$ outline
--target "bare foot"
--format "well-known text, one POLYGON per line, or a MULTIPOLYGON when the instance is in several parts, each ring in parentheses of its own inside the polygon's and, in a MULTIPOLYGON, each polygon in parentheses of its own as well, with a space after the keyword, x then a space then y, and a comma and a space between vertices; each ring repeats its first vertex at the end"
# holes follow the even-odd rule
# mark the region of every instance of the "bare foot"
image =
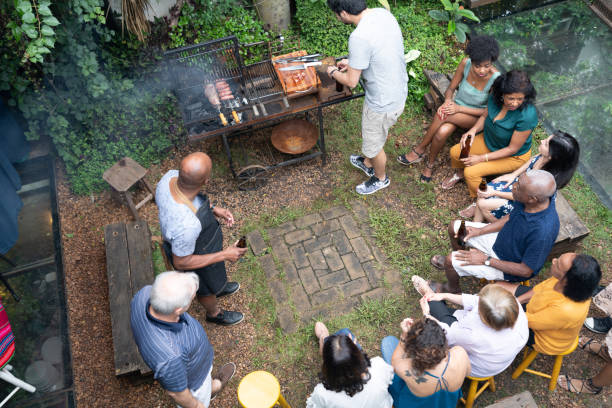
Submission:
POLYGON ((317 321, 315 324, 314 329, 315 335, 319 340, 320 353, 321 351, 322 353, 325 338, 329 336, 329 332, 327 328, 324 324, 324 323, 317 321))
POLYGON ((417 275, 413 275, 412 278, 412 282, 414 286, 417 291, 421 296, 425 296, 429 294, 433 294, 434 293, 427 282, 427 281, 417 275))
POLYGON ((476 203, 472 203, 467 207, 459 212, 459 215, 463 218, 467 218, 469 219, 474 217, 476 210, 476 203))

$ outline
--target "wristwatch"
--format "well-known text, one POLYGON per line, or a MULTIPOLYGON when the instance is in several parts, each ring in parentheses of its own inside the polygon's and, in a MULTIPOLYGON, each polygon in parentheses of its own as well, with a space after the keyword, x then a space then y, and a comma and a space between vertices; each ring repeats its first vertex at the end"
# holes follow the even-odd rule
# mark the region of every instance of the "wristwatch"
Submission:
POLYGON ((490 256, 488 256, 484 263, 484 265, 489 266, 491 265, 491 261, 492 257, 490 256))

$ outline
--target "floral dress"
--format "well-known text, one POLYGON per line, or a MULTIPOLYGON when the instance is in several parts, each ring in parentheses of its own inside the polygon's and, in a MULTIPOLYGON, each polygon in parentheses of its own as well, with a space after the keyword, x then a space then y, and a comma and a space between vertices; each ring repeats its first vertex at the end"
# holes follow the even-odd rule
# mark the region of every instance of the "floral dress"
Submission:
MULTIPOLYGON (((491 211, 491 213, 495 218, 499 219, 510 213, 514 209, 513 200, 508 200, 505 204, 501 206, 496 209, 491 211)), ((488 186, 492 187, 495 191, 504 192, 511 192, 514 183, 519 180, 517 176, 512 182, 506 185, 505 186, 506 182, 489 182, 488 186)), ((527 170, 532 170, 535 164, 541 157, 541 155, 537 155, 532 158, 528 167, 527 170)), ((493 197, 487 197, 490 198, 495 198, 493 197)))

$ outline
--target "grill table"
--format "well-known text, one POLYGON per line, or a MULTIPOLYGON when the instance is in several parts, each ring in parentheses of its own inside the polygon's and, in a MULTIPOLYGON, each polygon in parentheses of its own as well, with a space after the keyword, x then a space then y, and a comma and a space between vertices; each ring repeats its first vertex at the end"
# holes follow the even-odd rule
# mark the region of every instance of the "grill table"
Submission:
MULTIPOLYGON (((272 169, 294 164, 321 156, 323 166, 326 162, 326 153, 323 120, 323 108, 362 97, 364 93, 355 94, 345 86, 342 92, 336 91, 336 82, 328 77, 325 71, 318 72, 321 83, 318 92, 299 96, 285 94, 270 59, 244 66, 241 54, 245 54, 244 49, 239 47, 236 37, 232 36, 165 52, 165 56, 169 63, 170 81, 174 83, 173 90, 179 102, 190 143, 203 141, 215 137, 221 137, 232 175, 239 181, 238 187, 242 190, 251 190, 265 183, 266 173, 272 169), (235 163, 230 144, 238 144, 244 149, 240 137, 300 116, 311 122, 316 117, 320 134, 317 141, 318 151, 313 147, 309 152, 264 166, 260 165, 248 165, 248 155, 243 167, 236 170, 235 163), (230 110, 222 108, 222 112, 230 122, 228 126, 222 126, 218 120, 218 113, 208 101, 203 91, 204 84, 224 79, 231 87, 234 98, 233 110, 241 115, 241 122, 232 121, 230 110), (265 86, 257 86, 262 79, 271 85, 265 86)), ((268 51, 272 48, 268 42, 268 51)))

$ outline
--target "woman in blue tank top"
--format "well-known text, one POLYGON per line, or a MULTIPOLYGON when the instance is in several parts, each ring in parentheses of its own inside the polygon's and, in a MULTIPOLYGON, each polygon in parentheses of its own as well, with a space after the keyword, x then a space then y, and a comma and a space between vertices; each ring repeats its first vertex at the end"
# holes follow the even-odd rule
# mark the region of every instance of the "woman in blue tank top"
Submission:
POLYGON ((408 317, 401 324, 402 333, 399 339, 392 336, 385 337, 382 342, 381 348, 383 359, 392 365, 396 374, 389 388, 395 408, 455 408, 461 395, 461 387, 465 378, 470 372, 471 368, 468 355, 463 348, 456 346, 449 349, 444 331, 434 320, 426 317, 414 321, 408 317))
POLYGON ((409 165, 422 161, 425 157, 426 148, 430 146, 426 165, 421 175, 421 181, 430 182, 435 160, 447 139, 458 127, 468 129, 472 127, 485 110, 490 89, 494 81, 500 74, 493 64, 497 60, 499 53, 499 48, 495 38, 488 36, 479 36, 472 38, 466 49, 467 57, 460 63, 449 86, 444 95, 445 101, 438 110, 422 141, 407 154, 398 156, 397 160, 402 164, 409 165), (453 98, 456 89, 458 91, 453 98))

